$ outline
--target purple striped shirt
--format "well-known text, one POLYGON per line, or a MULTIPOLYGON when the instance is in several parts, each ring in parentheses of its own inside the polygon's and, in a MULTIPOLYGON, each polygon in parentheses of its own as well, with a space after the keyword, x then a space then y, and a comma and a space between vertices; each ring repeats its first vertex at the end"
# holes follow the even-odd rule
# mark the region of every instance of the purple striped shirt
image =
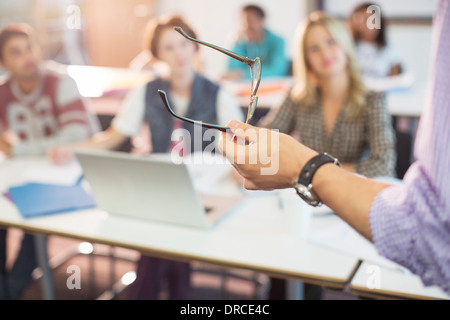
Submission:
POLYGON ((450 0, 440 0, 433 23, 433 39, 432 56, 434 65, 431 74, 426 106, 420 121, 415 148, 415 161, 404 176, 404 185, 387 188, 378 194, 372 205, 370 213, 370 222, 374 243, 380 254, 404 266, 421 277, 424 285, 437 285, 450 295, 450 122, 450 0))

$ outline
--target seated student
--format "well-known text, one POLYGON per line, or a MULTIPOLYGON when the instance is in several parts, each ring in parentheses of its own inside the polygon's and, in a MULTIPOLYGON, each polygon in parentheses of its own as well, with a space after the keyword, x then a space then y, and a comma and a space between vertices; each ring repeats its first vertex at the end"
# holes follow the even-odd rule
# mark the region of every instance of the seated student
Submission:
MULTIPOLYGON (((7 77, 0 87, 0 151, 8 156, 39 155, 44 155, 54 146, 86 139, 98 130, 99 126, 96 118, 89 113, 85 104, 79 93, 75 82, 65 74, 50 69, 42 60, 31 27, 24 24, 11 24, 0 30, 0 60, 1 66, 7 73, 7 77)), ((18 299, 31 279, 31 273, 36 266, 33 236, 25 234, 16 260, 10 272, 6 271, 6 243, 7 231, 0 228, 0 299, 18 299)))
MULTIPOLYGON (((193 119, 216 124, 225 124, 233 118, 243 119, 243 113, 234 97, 218 85, 207 79, 196 70, 199 49, 198 44, 188 40, 172 29, 176 26, 180 26, 189 36, 196 38, 196 34, 190 26, 180 16, 171 16, 150 21, 145 41, 147 50, 151 53, 152 58, 159 63, 164 62, 170 70, 169 74, 161 76, 132 91, 125 100, 123 108, 113 120, 111 125, 107 130, 96 135, 88 141, 68 147, 70 148, 95 148, 112 149, 118 146, 128 137, 139 135, 143 126, 148 128, 147 138, 149 142, 146 152, 164 153, 170 152, 174 146, 171 136, 174 130, 181 126, 191 134, 191 145, 184 146, 184 152, 202 151, 212 141, 194 142, 194 126, 176 119, 166 110, 157 90, 161 89, 166 91, 173 107, 177 113, 193 119)), ((190 299, 190 264, 142 255, 139 261, 137 269, 137 279, 130 287, 129 299, 158 299, 164 287, 164 281, 168 281, 169 299, 190 299)))
POLYGON ((402 71, 402 64, 399 55, 395 49, 387 40, 385 20, 380 10, 377 11, 367 10, 373 3, 362 3, 354 8, 348 19, 348 23, 355 42, 355 48, 360 64, 363 76, 369 78, 380 78, 400 74, 402 71), (379 24, 377 28, 375 19, 379 19, 379 24))
MULTIPOLYGON (((241 21, 242 29, 239 34, 238 38, 232 50, 238 54, 253 59, 260 56, 263 77, 278 77, 288 75, 289 61, 285 54, 285 44, 284 39, 266 28, 265 23, 265 12, 261 7, 254 5, 248 5, 242 8, 241 15, 241 21)), ((246 79, 250 77, 248 66, 234 59, 229 58, 228 70, 223 77, 225 79, 246 79)))
POLYGON ((387 112, 383 94, 368 91, 363 85, 354 53, 353 42, 344 24, 320 12, 314 12, 299 26, 295 40, 298 51, 294 57, 294 85, 279 108, 275 109, 260 121, 260 125, 297 136, 302 143, 320 152, 328 152, 339 158, 346 169, 369 177, 382 176, 394 176, 396 155, 395 150, 395 138, 390 116, 387 112))

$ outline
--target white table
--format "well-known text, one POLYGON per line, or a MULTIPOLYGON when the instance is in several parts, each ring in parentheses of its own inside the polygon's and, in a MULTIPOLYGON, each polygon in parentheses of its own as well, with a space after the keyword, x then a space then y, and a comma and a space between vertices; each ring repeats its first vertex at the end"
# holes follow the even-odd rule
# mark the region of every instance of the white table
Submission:
POLYGON ((425 106, 427 87, 426 83, 415 83, 412 87, 407 89, 395 90, 387 93, 386 97, 387 101, 388 109, 392 116, 403 117, 416 118, 420 118, 420 117, 425 106))
POLYGON ((124 95, 130 90, 146 83, 156 77, 152 71, 144 70, 143 71, 126 68, 120 68, 93 66, 73 65, 63 65, 60 67, 67 71, 68 75, 72 77, 76 82, 81 95, 86 98, 96 98, 111 95, 124 95))
MULTIPOLYGON (((332 224, 344 223, 335 216, 316 211, 311 215, 307 214, 308 207, 292 192, 286 190, 282 192, 248 192, 245 200, 218 225, 208 230, 197 229, 115 216, 109 214, 99 209, 92 209, 28 219, 22 218, 14 205, 4 197, 0 197, 0 226, 21 228, 25 231, 37 234, 40 267, 45 267, 45 249, 42 235, 57 235, 92 242, 133 249, 150 255, 183 261, 197 261, 216 264, 224 267, 243 268, 290 280, 290 284, 300 281, 343 290, 350 283, 350 289, 354 294, 381 298, 405 298, 450 299, 438 287, 425 288, 418 277, 375 262, 365 261, 359 266, 362 256, 352 252, 350 248, 339 248, 335 235, 331 234, 330 238, 334 243, 325 243, 321 241, 311 241, 307 232, 322 232, 332 224), (379 276, 380 282, 373 281, 374 274, 379 276)), ((30 168, 35 168, 49 164, 45 158, 31 158, 0 161, 0 191, 5 191, 9 185, 19 182, 23 173, 30 168)), ((51 272, 44 268, 44 298, 53 298, 51 272)), ((223 185, 222 191, 233 192, 229 185, 223 185)))
MULTIPOLYGON (((20 228, 28 232, 44 235, 58 235, 93 242, 133 249, 152 255, 177 260, 206 262, 228 267, 243 268, 265 273, 278 277, 308 282, 335 288, 343 288, 350 280, 358 264, 357 258, 305 241, 302 236, 302 201, 294 194, 284 195, 285 204, 281 209, 279 205, 279 196, 274 193, 255 192, 251 194, 232 212, 220 224, 209 230, 203 230, 115 216, 109 214, 99 209, 92 209, 28 219, 23 218, 12 203, 4 197, 0 197, 0 226, 20 228)), ((20 175, 26 170, 46 163, 47 159, 35 158, 23 158, 0 162, 0 191, 5 191, 9 186, 20 180, 20 175)))
MULTIPOLYGON (((414 81, 409 74, 383 79, 367 81, 368 87, 376 91, 382 91, 386 92, 386 101, 388 110, 392 116, 398 116, 414 118, 419 118, 425 105, 425 101, 427 86, 426 81, 414 81)), ((289 77, 283 78, 262 79, 258 92, 258 104, 257 108, 265 110, 279 107, 288 91, 293 83, 293 79, 289 77)), ((250 82, 239 81, 237 82, 224 82, 225 87, 236 95, 241 106, 244 107, 248 106, 250 99, 248 92, 250 86, 250 82)))

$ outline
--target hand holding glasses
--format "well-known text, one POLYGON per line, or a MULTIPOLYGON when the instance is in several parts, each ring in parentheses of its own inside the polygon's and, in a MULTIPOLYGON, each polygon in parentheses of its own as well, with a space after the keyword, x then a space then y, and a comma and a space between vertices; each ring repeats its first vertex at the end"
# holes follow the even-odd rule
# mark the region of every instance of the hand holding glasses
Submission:
MULTIPOLYGON (((246 120, 246 123, 249 123, 255 111, 258 98, 256 95, 261 79, 261 69, 260 58, 251 59, 239 55, 233 52, 215 45, 211 44, 192 38, 185 33, 181 27, 174 27, 174 29, 186 38, 190 40, 209 47, 219 51, 237 60, 246 64, 250 67, 251 79, 251 88, 250 103, 248 109, 246 120)), ((170 106, 166 92, 162 90, 158 90, 159 95, 163 101, 166 108, 173 116, 181 120, 194 124, 198 124, 208 128, 216 129, 225 132, 230 128, 214 124, 206 123, 201 121, 193 120, 176 114, 170 106)))

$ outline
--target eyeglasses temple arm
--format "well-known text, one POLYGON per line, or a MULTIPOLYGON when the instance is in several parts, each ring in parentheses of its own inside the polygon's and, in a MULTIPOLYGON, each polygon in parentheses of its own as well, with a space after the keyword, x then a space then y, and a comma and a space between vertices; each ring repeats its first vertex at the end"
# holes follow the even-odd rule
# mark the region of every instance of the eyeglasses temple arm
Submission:
POLYGON ((176 26, 174 29, 186 38, 192 41, 196 42, 214 49, 223 53, 237 60, 246 64, 251 67, 252 67, 255 62, 255 61, 246 57, 241 56, 233 52, 218 46, 205 42, 198 40, 187 35, 181 27, 176 26))
POLYGON ((207 128, 216 129, 221 131, 224 132, 230 131, 230 128, 211 124, 193 120, 191 119, 185 118, 178 115, 172 110, 169 104, 167 96, 165 91, 161 90, 157 90, 166 108, 172 116, 176 117, 178 119, 189 122, 190 123, 200 125, 207 128))

